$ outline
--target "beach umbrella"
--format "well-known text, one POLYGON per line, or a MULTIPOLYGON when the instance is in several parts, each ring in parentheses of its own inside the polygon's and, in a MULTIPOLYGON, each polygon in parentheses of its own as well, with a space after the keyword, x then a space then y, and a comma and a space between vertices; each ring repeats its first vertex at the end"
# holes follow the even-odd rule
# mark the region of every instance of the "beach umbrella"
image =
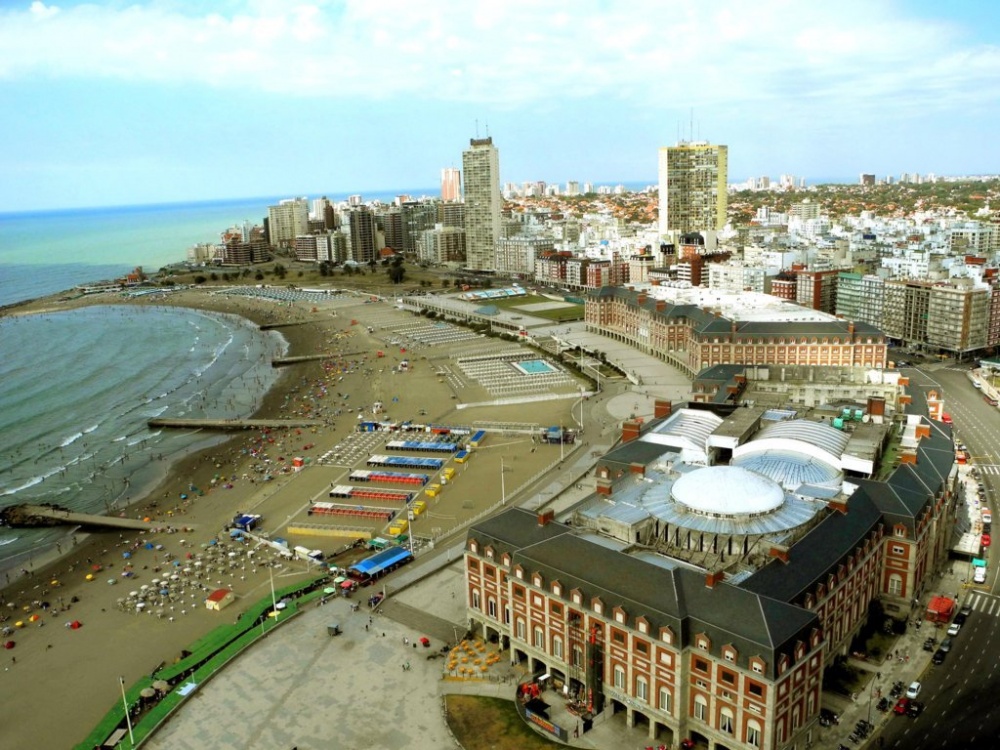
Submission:
POLYGON ((91 566, 93 571, 98 571, 102 570, 102 566, 99 564, 97 564, 96 563, 91 566))
POLYGON ((140 696, 143 698, 152 698, 156 696, 156 691, 152 687, 143 688, 140 692, 140 696))
POLYGON ((108 584, 113 585, 114 585, 117 583, 117 579, 115 578, 112 578, 108 579, 108 584))
POLYGON ((85 578, 88 581, 93 581, 94 579, 94 575, 92 574, 87 574, 85 578))
POLYGON ((152 685, 153 688, 161 692, 165 692, 169 691, 170 687, 169 683, 164 680, 156 680, 152 685))
POLYGON ((183 499, 181 500, 187 499, 188 496, 186 494, 182 493, 180 495, 180 499, 183 499))
POLYGON ((131 554, 130 552, 124 552, 121 556, 125 559, 130 559, 132 555, 131 554))
POLYGON ((53 579, 53 580, 50 581, 50 585, 54 587, 58 586, 60 585, 58 580, 53 579))
MULTIPOLYGON (((147 542, 144 546, 145 549, 150 550, 154 549, 154 544, 150 542, 147 542)), ((147 520, 149 519, 144 519, 147 520)))
POLYGON ((23 628, 24 626, 24 622, 22 621, 16 621, 15 623, 15 627, 18 628, 23 628))
POLYGON ((70 624, 70 628, 74 630, 78 629, 83 626, 81 622, 77 620, 73 620, 70 624))
POLYGON ((36 614, 32 614, 28 619, 30 620, 28 621, 33 623, 39 620, 40 619, 40 615, 36 614))
POLYGON ((3 643, 5 649, 9 650, 14 648, 16 644, 14 640, 9 640, 3 643))

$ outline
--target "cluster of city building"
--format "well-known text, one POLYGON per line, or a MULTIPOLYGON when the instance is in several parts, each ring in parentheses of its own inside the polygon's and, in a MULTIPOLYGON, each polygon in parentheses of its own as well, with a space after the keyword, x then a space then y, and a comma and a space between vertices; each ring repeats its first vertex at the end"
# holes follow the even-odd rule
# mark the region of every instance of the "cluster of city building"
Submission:
MULTIPOLYGON (((325 198, 284 200, 270 207, 262 225, 247 224, 227 230, 219 244, 197 246, 188 252, 191 262, 245 265, 266 260, 277 247, 303 261, 332 265, 370 265, 396 253, 425 265, 442 266, 488 279, 539 282, 579 292, 625 286, 637 292, 654 286, 696 287, 737 294, 752 292, 771 295, 835 317, 881 329, 889 341, 920 349, 960 355, 1000 345, 1000 302, 996 257, 1000 249, 1000 225, 987 210, 982 217, 926 210, 907 217, 881 217, 870 211, 834 219, 824 213, 821 203, 805 198, 781 213, 763 206, 748 224, 734 227, 727 220, 727 198, 734 187, 787 190, 804 181, 788 174, 775 181, 759 177, 742 186, 728 186, 728 147, 704 142, 683 142, 659 150, 659 184, 647 191, 656 209, 650 221, 625 221, 608 201, 625 193, 623 186, 595 188, 592 183, 568 182, 564 188, 539 181, 501 187, 499 152, 490 137, 473 139, 462 155, 462 168, 442 169, 440 198, 400 196, 391 203, 365 202, 359 194, 336 203, 325 198), (583 214, 532 196, 596 196, 583 214)), ((934 182, 935 176, 902 175, 899 183, 934 182)), ((889 183, 863 174, 861 184, 889 183)))

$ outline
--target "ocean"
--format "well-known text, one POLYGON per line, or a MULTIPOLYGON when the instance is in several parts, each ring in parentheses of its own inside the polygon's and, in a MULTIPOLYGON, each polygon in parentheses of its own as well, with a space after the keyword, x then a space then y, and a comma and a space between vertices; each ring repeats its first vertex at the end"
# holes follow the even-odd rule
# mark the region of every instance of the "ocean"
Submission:
MULTIPOLYGON (((195 431, 151 430, 146 421, 157 416, 229 418, 247 416, 258 408, 262 395, 277 379, 269 360, 285 352, 285 340, 238 317, 173 308, 105 305, 54 313, 0 318, 0 507, 21 503, 54 503, 76 511, 95 513, 115 512, 143 496, 162 478, 173 461, 220 438, 195 431)), ((26 560, 62 540, 66 529, 25 530, 0 528, 0 570, 24 565, 26 560)))
MULTIPOLYGON (((114 512, 147 492, 166 472, 173 461, 220 438, 186 431, 152 431, 145 425, 152 416, 238 417, 251 415, 276 377, 269 358, 285 352, 284 339, 237 317, 172 308, 101 306, 57 313, 0 317, 0 507, 21 503, 53 503, 84 512, 114 512)), ((138 265, 151 270, 184 260, 189 245, 214 241, 223 230, 246 219, 260 223, 272 198, 250 200, 10 214, 0 214, 0 305, 7 305, 121 275, 138 265)), ((65 529, 28 530, 0 528, 0 569, 30 567, 32 558, 65 541, 65 529)))

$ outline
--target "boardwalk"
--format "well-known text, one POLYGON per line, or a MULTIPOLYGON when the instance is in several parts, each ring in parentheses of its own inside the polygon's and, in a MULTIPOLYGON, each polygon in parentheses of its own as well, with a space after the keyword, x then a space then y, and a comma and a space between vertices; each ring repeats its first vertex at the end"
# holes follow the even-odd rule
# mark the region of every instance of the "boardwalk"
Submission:
POLYGON ((310 419, 207 419, 185 418, 152 418, 147 423, 150 428, 171 428, 233 430, 272 428, 319 427, 325 424, 322 420, 310 419))

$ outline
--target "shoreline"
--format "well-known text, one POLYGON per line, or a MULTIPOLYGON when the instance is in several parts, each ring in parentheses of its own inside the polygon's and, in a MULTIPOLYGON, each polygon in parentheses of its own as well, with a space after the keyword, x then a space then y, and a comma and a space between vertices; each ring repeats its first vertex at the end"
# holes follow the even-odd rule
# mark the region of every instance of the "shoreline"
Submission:
MULTIPOLYGON (((104 515, 132 516, 141 517, 150 513, 148 508, 136 515, 135 510, 155 501, 158 490, 170 483, 173 476, 180 472, 186 459, 217 450, 225 450, 228 444, 239 439, 239 434, 216 433, 193 428, 190 432, 190 444, 162 449, 157 460, 151 460, 131 472, 129 476, 142 475, 140 484, 128 484, 112 497, 104 515)), ((187 299, 184 304, 162 304, 164 300, 133 299, 127 300, 100 294, 62 302, 56 302, 63 292, 26 301, 16 312, 0 307, 0 316, 18 317, 72 312, 87 307, 133 306, 182 308, 193 312, 240 320, 237 324, 260 328, 262 323, 250 314, 240 314, 222 305, 202 304, 208 300, 187 299)), ((73 547, 77 546, 79 535, 103 532, 80 532, 77 527, 65 529, 60 535, 59 529, 64 527, 55 526, 43 528, 49 538, 36 540, 36 546, 5 556, 0 546, 0 574, 6 578, 0 590, 16 581, 15 570, 40 571, 71 555, 73 547)), ((281 389, 287 373, 279 372, 270 386, 252 397, 256 406, 242 418, 257 417, 276 405, 268 402, 269 395, 281 389)), ((267 333, 280 341, 280 354, 285 355, 293 349, 286 332, 278 330, 267 333)))

